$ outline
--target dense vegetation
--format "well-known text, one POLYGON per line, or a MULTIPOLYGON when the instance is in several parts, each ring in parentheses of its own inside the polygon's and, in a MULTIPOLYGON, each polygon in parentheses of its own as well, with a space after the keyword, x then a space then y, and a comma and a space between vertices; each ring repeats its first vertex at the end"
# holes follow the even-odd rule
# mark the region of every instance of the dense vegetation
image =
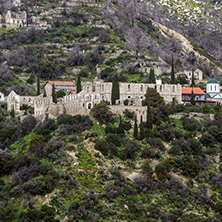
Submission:
POLYGON ((1 195, 0 206, 0 220, 5 221, 59 221, 63 220, 80 221, 126 221, 130 220, 137 221, 221 221, 222 217, 221 175, 222 109, 220 105, 211 108, 207 106, 201 107, 177 105, 166 105, 158 95, 153 96, 154 100, 150 100, 149 93, 155 93, 148 90, 143 104, 149 103, 152 126, 143 121, 138 127, 133 129, 135 115, 126 109, 123 116, 114 116, 105 103, 98 104, 92 110, 92 117, 76 115, 78 116, 61 115, 57 120, 47 119, 40 124, 31 114, 21 121, 11 113, 11 115, 2 109, 0 113, 0 177, 1 195), (183 114, 181 119, 172 118, 169 114, 178 114, 183 109, 183 114), (208 115, 200 113, 215 113, 215 119, 210 119, 208 115), (163 113, 166 108, 170 113, 163 113), (156 113, 161 115, 156 118, 156 113))

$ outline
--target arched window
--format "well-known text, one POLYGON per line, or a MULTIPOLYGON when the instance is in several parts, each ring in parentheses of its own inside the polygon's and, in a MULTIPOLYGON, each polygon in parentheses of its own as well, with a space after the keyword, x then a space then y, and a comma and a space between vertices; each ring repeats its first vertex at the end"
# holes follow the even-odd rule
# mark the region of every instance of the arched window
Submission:
POLYGON ((104 83, 102 86, 102 91, 104 91, 104 83))
POLYGON ((162 92, 162 85, 160 85, 160 92, 162 92))
POLYGON ((210 89, 212 92, 212 86, 211 84, 210 89))
POLYGON ((92 88, 92 92, 95 92, 96 90, 95 85, 93 85, 92 88))
POLYGON ((130 91, 130 83, 128 86, 128 90, 130 91))
POLYGON ((87 87, 87 92, 89 92, 89 87, 87 87))
POLYGON ((88 109, 91 109, 91 103, 88 104, 88 109))
POLYGON ((173 92, 175 92, 175 86, 173 86, 173 92))
POLYGON ((216 90, 216 84, 215 86, 215 92, 216 90))

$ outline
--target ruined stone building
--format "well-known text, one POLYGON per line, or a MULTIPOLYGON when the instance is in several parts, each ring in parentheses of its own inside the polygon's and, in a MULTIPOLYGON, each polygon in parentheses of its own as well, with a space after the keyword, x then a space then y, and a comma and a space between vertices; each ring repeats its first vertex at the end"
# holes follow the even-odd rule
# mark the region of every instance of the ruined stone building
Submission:
MULTIPOLYGON (((179 84, 171 85, 173 84, 162 84, 161 80, 156 82, 158 83, 156 84, 138 83, 119 83, 120 93, 120 99, 118 103, 123 104, 126 99, 130 100, 135 105, 141 105, 141 102, 144 98, 144 96, 148 87, 151 88, 155 88, 160 95, 162 96, 166 103, 169 103, 173 101, 173 100, 179 103, 183 102, 182 101, 182 92, 181 85, 179 84)), ((102 100, 111 102, 111 98, 112 84, 111 82, 105 82, 101 79, 95 78, 93 81, 83 86, 83 91, 87 93, 93 93, 95 92, 100 94, 102 100)))
MULTIPOLYGON (((58 99, 56 104, 52 102, 51 91, 52 93, 52 84, 49 82, 46 83, 45 88, 47 92, 47 96, 43 98, 43 95, 37 96, 21 96, 17 94, 13 91, 8 95, 7 100, 7 108, 9 112, 14 109, 16 113, 20 113, 20 107, 24 104, 28 105, 34 108, 34 114, 36 118, 43 120, 47 117, 52 118, 57 118, 59 115, 64 114, 75 115, 79 114, 84 115, 89 115, 90 111, 94 106, 102 101, 107 101, 111 102, 112 82, 105 82, 100 79, 96 78, 91 82, 85 83, 81 92, 77 94, 73 93, 67 93, 67 95, 62 98, 58 99)), ((120 98, 117 106, 110 106, 112 111, 117 114, 123 114, 124 110, 128 109, 135 112, 139 122, 141 114, 145 122, 146 119, 146 107, 142 107, 142 101, 148 87, 155 88, 167 103, 175 101, 181 104, 182 100, 182 90, 181 85, 177 84, 177 85, 162 84, 161 80, 157 80, 157 84, 133 83, 119 83, 120 89, 120 98), (125 106, 124 103, 125 99, 129 101, 129 106, 125 106)), ((67 82, 61 83, 64 88, 67 82)), ((75 87, 75 84, 71 82, 73 85, 68 87, 75 87)))
POLYGON ((22 27, 26 26, 26 21, 27 15, 25 11, 14 13, 16 12, 6 11, 8 12, 4 15, 0 15, 0 27, 4 26, 9 27, 22 27))

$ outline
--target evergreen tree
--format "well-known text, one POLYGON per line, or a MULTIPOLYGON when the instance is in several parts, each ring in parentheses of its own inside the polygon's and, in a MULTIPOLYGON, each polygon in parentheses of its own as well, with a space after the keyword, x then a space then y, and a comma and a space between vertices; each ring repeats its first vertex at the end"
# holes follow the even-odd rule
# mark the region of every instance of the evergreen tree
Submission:
POLYGON ((142 115, 141 116, 140 129, 140 138, 142 141, 145 137, 144 126, 143 122, 142 115))
POLYGON ((147 109, 147 117, 146 126, 148 129, 152 129, 153 123, 152 119, 151 108, 148 102, 147 109))
POLYGON ((190 103, 195 106, 195 98, 193 90, 192 90, 190 103))
POLYGON ((40 95, 40 78, 38 74, 37 83, 37 96, 40 95))
POLYGON ((48 96, 46 94, 46 91, 44 87, 43 97, 44 97, 48 96))
POLYGON ((10 114, 12 118, 15 118, 15 112, 14 108, 13 108, 10 114))
POLYGON ((115 105, 117 99, 118 100, 120 97, 119 84, 118 77, 116 74, 113 80, 112 86, 112 90, 111 99, 112 105, 115 105))
POLYGON ((81 92, 82 90, 81 84, 81 80, 80 75, 78 75, 77 82, 77 93, 81 92))
POLYGON ((171 79, 170 84, 175 84, 175 79, 174 66, 174 58, 172 54, 172 58, 171 69, 171 79))
POLYGON ((122 122, 122 119, 120 115, 120 121, 119 125, 117 129, 117 133, 120 134, 124 134, 124 130, 122 122))
POLYGON ((137 119, 135 115, 134 131, 134 138, 137 139, 138 137, 138 132, 137 119))
POLYGON ((192 69, 192 74, 191 87, 195 87, 195 80, 194 75, 194 71, 192 69))
POLYGON ((155 85, 155 78, 154 69, 150 69, 150 73, 148 81, 150 82, 148 83, 154 83, 155 85))
POLYGON ((52 91, 52 99, 54 103, 57 103, 57 97, 54 83, 53 82, 52 91))

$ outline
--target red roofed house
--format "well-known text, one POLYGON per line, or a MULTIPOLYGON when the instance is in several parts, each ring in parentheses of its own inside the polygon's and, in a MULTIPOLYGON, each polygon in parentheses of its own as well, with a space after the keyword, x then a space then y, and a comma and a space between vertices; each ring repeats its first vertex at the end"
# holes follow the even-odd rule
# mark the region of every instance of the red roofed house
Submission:
POLYGON ((49 81, 44 85, 44 89, 45 91, 47 96, 51 96, 52 94, 52 87, 54 83, 55 88, 57 91, 62 90, 69 92, 72 91, 76 91, 76 86, 73 82, 65 81, 49 81))
POLYGON ((206 103, 207 102, 206 97, 206 93, 204 93, 202 89, 198 87, 193 87, 195 88, 189 87, 182 87, 182 101, 186 103, 186 102, 190 102, 191 98, 192 90, 194 94, 194 98, 196 105, 201 105, 206 103))

